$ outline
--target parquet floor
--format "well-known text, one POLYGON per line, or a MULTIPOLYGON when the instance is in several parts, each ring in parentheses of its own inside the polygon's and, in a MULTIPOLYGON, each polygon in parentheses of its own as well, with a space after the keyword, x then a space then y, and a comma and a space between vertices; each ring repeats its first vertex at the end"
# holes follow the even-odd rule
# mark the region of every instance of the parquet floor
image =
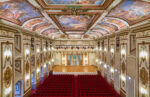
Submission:
POLYGON ((53 73, 54 72, 97 72, 98 70, 99 69, 95 66, 87 66, 89 65, 85 66, 62 66, 64 65, 58 66, 59 65, 55 66, 52 68, 53 73))

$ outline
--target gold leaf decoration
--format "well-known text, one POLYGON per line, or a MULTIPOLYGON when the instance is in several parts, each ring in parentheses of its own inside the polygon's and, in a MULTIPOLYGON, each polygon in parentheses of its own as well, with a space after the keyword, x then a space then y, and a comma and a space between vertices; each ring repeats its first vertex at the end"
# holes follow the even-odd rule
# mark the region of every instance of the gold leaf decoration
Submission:
POLYGON ((8 88, 9 88, 11 84, 11 80, 12 76, 10 67, 7 67, 5 72, 4 73, 4 77, 5 87, 8 88))
POLYGON ((142 67, 142 69, 140 71, 140 79, 143 85, 146 85, 148 82, 148 73, 144 67, 142 67))
POLYGON ((123 62, 122 65, 122 72, 124 75, 125 71, 125 62, 123 62))
POLYGON ((29 65, 29 61, 27 61, 26 66, 26 73, 29 74, 29 69, 30 69, 29 65))

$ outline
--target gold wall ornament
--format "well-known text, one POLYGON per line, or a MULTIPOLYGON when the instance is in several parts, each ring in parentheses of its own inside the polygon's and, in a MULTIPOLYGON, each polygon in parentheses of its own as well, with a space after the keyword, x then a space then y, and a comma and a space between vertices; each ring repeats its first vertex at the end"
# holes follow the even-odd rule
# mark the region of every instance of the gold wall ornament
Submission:
POLYGON ((143 66, 141 70, 140 68, 140 79, 143 85, 146 85, 148 82, 148 73, 144 67, 143 66))
POLYGON ((26 74, 29 74, 29 69, 30 69, 29 65, 29 61, 27 61, 26 66, 26 74))
POLYGON ((4 77, 5 87, 8 88, 9 88, 11 84, 12 75, 11 72, 12 74, 10 67, 7 67, 5 72, 4 73, 4 77))
POLYGON ((123 62, 121 67, 123 75, 125 72, 125 68, 126 70, 125 66, 126 68, 125 63, 126 62, 123 62))

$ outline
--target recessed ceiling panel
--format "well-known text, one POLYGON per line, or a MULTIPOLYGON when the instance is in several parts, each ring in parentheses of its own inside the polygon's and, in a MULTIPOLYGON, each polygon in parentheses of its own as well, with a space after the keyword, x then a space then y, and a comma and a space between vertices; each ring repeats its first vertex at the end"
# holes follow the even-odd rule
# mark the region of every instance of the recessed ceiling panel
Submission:
POLYGON ((109 15, 109 16, 118 17, 125 20, 129 23, 131 24, 136 23, 142 20, 146 19, 150 17, 150 3, 139 0, 126 0, 113 10, 111 12, 109 15))
POLYGON ((87 29, 88 24, 90 23, 91 19, 88 15, 83 15, 85 16, 81 15, 77 16, 73 15, 61 15, 63 16, 59 16, 57 17, 59 22, 60 22, 61 26, 65 29, 78 29, 76 30, 81 29, 87 29))
POLYGON ((82 35, 68 35, 68 38, 71 39, 81 39, 82 35))
POLYGON ((43 0, 45 1, 47 5, 101 5, 106 1, 104 0, 43 0))
POLYGON ((78 32, 80 31, 76 32, 72 31, 74 32, 66 32, 66 34, 84 34, 86 32, 78 32))
POLYGON ((41 14, 27 2, 23 0, 2 0, 2 1, 0 0, 0 18, 2 18, 18 24, 21 23, 21 24, 27 20, 31 19, 32 18, 41 17, 41 14))

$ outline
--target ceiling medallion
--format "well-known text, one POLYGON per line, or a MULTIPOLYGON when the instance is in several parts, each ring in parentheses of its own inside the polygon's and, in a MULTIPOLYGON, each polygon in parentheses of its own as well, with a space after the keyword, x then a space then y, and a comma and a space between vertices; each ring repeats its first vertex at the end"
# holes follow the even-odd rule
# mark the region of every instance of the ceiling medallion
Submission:
POLYGON ((78 13, 83 12, 87 12, 87 10, 80 9, 83 7, 81 6, 66 6, 66 9, 62 10, 64 12, 70 12, 74 15, 78 15, 78 13))

